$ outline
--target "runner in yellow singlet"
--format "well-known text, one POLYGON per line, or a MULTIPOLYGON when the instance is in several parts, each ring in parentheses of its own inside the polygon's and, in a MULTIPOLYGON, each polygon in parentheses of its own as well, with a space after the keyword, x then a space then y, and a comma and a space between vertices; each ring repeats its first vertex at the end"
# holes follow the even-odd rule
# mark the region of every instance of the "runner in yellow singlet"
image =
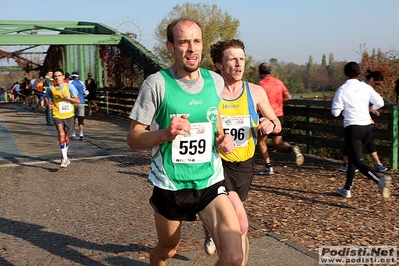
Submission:
MULTIPOLYGON (((219 106, 222 123, 225 134, 229 134, 233 136, 236 146, 235 150, 231 153, 227 154, 220 154, 223 164, 225 179, 225 185, 229 194, 228 196, 234 207, 239 220, 241 229, 244 258, 242 265, 247 265, 249 253, 249 244, 247 236, 248 226, 248 219, 242 202, 246 199, 252 181, 254 176, 254 163, 253 158, 255 151, 258 134, 258 132, 263 132, 264 134, 277 133, 282 129, 279 121, 270 105, 265 91, 258 85, 242 81, 245 67, 245 47, 242 41, 233 38, 232 40, 220 41, 211 46, 211 56, 218 73, 223 77, 225 83, 225 87, 222 93, 223 99, 219 106), (258 110, 263 117, 259 119, 258 114, 258 110)), ((206 238, 204 244, 205 251, 210 255, 216 251, 216 248, 211 237, 205 228, 206 238)))
POLYGON ((74 124, 74 107, 73 103, 79 103, 78 93, 76 89, 72 84, 68 83, 64 83, 65 75, 62 69, 58 68, 53 71, 54 82, 52 86, 46 90, 45 98, 44 99, 47 107, 52 111, 53 119, 58 132, 60 147, 62 156, 60 168, 67 167, 70 163, 67 153, 69 146, 70 140, 69 136, 74 124))

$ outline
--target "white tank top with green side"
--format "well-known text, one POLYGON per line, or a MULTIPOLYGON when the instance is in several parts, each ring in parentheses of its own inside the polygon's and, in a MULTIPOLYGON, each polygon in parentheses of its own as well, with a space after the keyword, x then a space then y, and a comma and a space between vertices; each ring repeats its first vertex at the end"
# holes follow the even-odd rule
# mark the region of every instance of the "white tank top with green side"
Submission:
POLYGON ((214 81, 208 70, 200 68, 201 75, 204 79, 204 87, 199 93, 193 94, 187 92, 182 89, 167 69, 160 71, 165 80, 165 85, 166 89, 163 101, 155 116, 156 127, 153 124, 151 128, 166 129, 170 124, 172 117, 177 116, 186 115, 191 124, 191 131, 185 136, 180 135, 176 137, 174 141, 165 142, 159 146, 153 148, 149 181, 156 186, 163 189, 175 191, 185 189, 193 189, 200 190, 208 187, 224 179, 222 163, 217 150, 214 145, 214 139, 216 131, 218 108, 220 100, 216 92, 214 81))

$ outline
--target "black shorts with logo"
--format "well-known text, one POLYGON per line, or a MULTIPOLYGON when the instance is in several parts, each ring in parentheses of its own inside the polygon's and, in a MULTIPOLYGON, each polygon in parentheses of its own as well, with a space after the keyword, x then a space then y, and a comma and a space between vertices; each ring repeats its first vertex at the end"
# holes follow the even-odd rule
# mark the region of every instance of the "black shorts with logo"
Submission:
POLYGON ((242 202, 245 200, 248 194, 252 181, 254 177, 254 160, 255 159, 251 158, 247 160, 242 162, 229 162, 222 159, 225 179, 225 183, 227 191, 235 191, 239 196, 242 202))
POLYGON ((221 181, 209 187, 202 190, 186 189, 175 191, 165 190, 154 186, 152 195, 150 199, 150 203, 154 210, 169 220, 186 221, 196 221, 196 214, 201 211, 213 200, 219 195, 223 194, 227 195, 226 189, 224 185, 224 181, 221 181))

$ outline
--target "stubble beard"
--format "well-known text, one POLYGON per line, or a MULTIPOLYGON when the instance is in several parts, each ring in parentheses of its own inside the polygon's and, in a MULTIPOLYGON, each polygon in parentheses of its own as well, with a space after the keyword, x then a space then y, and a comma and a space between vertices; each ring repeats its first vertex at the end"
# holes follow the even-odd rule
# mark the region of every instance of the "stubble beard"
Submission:
POLYGON ((200 62, 202 61, 198 61, 196 65, 190 65, 184 64, 184 70, 191 73, 197 71, 199 69, 200 65, 200 62))
POLYGON ((197 71, 199 67, 198 63, 196 66, 189 66, 185 65, 184 68, 184 70, 191 73, 197 71))

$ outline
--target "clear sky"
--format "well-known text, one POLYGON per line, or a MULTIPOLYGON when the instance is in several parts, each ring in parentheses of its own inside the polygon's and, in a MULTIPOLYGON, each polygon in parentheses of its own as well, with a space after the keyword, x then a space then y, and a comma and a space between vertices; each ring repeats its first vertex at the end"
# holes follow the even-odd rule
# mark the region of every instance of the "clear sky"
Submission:
POLYGON ((399 51, 399 0, 279 0, 222 0, 214 1, 140 0, 82 0, 50 1, 15 0, 2 2, 0 20, 42 20, 87 21, 101 23, 114 28, 139 30, 140 43, 145 46, 148 50, 152 50, 155 43, 154 34, 155 29, 159 23, 177 4, 189 3, 199 3, 216 4, 218 8, 240 21, 239 38, 245 43, 247 55, 253 56, 256 61, 267 61, 271 58, 277 58, 279 62, 293 62, 299 64, 305 64, 312 55, 314 63, 321 63, 322 55, 328 56, 332 52, 336 61, 360 61, 360 46, 364 44, 368 51, 381 48, 384 53, 391 50, 399 51))

